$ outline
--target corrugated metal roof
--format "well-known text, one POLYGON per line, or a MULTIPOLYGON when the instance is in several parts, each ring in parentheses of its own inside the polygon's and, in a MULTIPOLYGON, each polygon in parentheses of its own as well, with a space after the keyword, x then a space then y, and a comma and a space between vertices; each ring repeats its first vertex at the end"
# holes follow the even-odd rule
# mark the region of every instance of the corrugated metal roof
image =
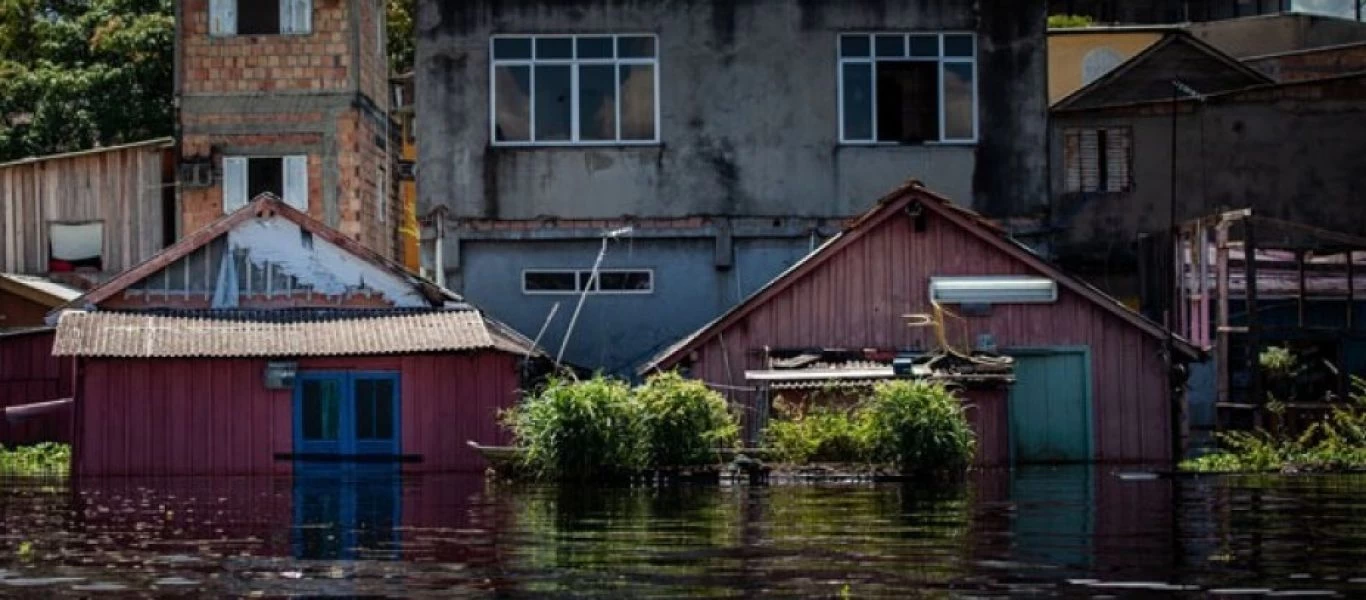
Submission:
POLYGON ((409 312, 360 311, 356 316, 302 311, 275 311, 255 318, 239 310, 224 315, 206 311, 197 315, 146 313, 65 311, 59 319, 53 354, 62 356, 149 358, 193 357, 285 357, 363 355, 455 351, 489 349, 526 354, 530 346, 507 334, 504 329, 474 310, 409 312))
POLYGON ((174 145, 174 138, 168 137, 162 137, 141 141, 109 146, 99 147, 76 151, 26 157, 7 162, 0 163, 0 169, 9 167, 46 161, 72 158, 102 153, 120 151, 145 147, 168 148, 174 145))

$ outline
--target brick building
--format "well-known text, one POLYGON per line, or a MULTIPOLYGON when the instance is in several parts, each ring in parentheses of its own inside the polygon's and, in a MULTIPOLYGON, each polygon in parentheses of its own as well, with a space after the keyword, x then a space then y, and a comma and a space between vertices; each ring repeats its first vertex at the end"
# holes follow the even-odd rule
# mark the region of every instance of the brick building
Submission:
POLYGON ((395 256, 396 189, 389 158, 399 142, 398 130, 390 122, 383 4, 381 0, 180 0, 176 5, 177 30, 176 73, 180 143, 180 236, 189 233, 246 204, 248 199, 267 191, 389 258, 395 256))

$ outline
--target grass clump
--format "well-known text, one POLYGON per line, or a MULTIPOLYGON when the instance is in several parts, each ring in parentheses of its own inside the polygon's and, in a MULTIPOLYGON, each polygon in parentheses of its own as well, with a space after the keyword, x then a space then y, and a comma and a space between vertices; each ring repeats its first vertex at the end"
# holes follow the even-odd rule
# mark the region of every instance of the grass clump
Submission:
POLYGON ((765 444, 772 449, 775 457, 782 462, 801 464, 817 462, 867 462, 869 454, 866 439, 854 414, 847 408, 824 406, 816 406, 791 414, 786 418, 770 422, 764 433, 765 444))
POLYGON ((592 479, 626 475, 645 466, 647 457, 643 422, 627 383, 598 376, 585 382, 551 378, 541 389, 504 415, 504 420, 525 452, 523 466, 534 476, 570 479, 592 479))
POLYGON ((735 418, 728 410, 725 398, 699 381, 689 380, 676 373, 664 373, 652 377, 634 391, 636 407, 644 424, 645 442, 648 463, 652 466, 687 466, 713 464, 719 461, 718 448, 735 447, 738 440, 739 428, 735 418))
POLYGON ((923 381, 898 380, 878 383, 870 393, 848 408, 829 403, 806 407, 780 404, 781 419, 771 422, 765 432, 765 442, 781 461, 799 464, 818 462, 872 463, 894 465, 904 474, 928 475, 960 472, 970 465, 975 449, 976 441, 960 400, 942 384, 923 381))
POLYGON ((598 376, 588 380, 554 379, 503 415, 503 423, 510 428, 523 453, 519 467, 535 478, 570 480, 606 480, 627 478, 647 468, 694 466, 720 463, 719 449, 736 445, 739 429, 736 419, 728 412, 725 399, 700 382, 690 381, 673 373, 654 376, 634 390, 625 382, 598 376))
POLYGON ((863 405, 862 424, 872 462, 897 464, 903 472, 948 472, 965 470, 969 465, 975 452, 975 437, 959 399, 943 385, 920 380, 897 380, 879 383, 863 405))
POLYGON ((1047 28, 1052 29, 1082 28, 1092 26, 1096 23, 1092 17, 1085 15, 1058 14, 1056 15, 1050 15, 1047 19, 1047 28))
POLYGON ((65 476, 69 472, 71 456, 71 446, 67 444, 46 442, 37 444, 12 448, 0 447, 0 475, 11 476, 65 476))

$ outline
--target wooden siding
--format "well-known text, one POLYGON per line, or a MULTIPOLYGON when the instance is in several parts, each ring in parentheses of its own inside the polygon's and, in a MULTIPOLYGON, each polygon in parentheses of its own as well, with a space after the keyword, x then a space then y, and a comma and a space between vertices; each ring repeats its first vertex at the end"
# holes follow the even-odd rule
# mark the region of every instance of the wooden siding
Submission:
POLYGON ((0 332, 8 328, 39 327, 45 325, 45 316, 53 307, 39 303, 0 288, 0 332))
MULTIPOLYGON (((928 288, 930 276, 1041 274, 1023 261, 996 248, 932 210, 923 211, 924 231, 916 231, 911 218, 898 213, 862 232, 861 237, 837 250, 818 268, 794 275, 799 278, 726 327, 712 331, 696 350, 691 374, 707 381, 745 387, 744 370, 763 368, 761 349, 815 347, 932 349, 935 345, 932 330, 907 328, 901 315, 930 312, 928 288)), ((973 343, 979 334, 991 334, 1000 349, 1069 346, 1087 346, 1091 352, 1094 459, 1109 462, 1162 462, 1170 459, 1170 411, 1162 341, 1111 311, 1061 285, 1056 304, 994 305, 986 316, 968 318, 965 327, 950 318, 949 340, 960 347, 973 343)), ((752 394, 730 391, 733 400, 753 407, 752 394)))
MULTIPOLYGON (((52 356, 53 331, 39 331, 0 336, 0 409, 12 406, 53 400, 70 396, 72 392, 70 359, 60 359, 52 356)), ((0 444, 8 446, 37 443, 46 441, 70 442, 70 410, 58 410, 41 416, 11 424, 0 414, 0 444)))
MULTIPOLYGON (((290 474, 291 462, 274 458, 277 453, 292 453, 292 391, 266 389, 263 385, 264 359, 89 359, 82 362, 81 392, 77 399, 76 472, 83 475, 188 475, 290 474)), ((465 444, 469 439, 486 444, 505 444, 510 438, 496 423, 498 411, 514 403, 519 382, 515 356, 504 353, 484 353, 300 359, 299 372, 314 370, 352 370, 397 371, 401 373, 401 452, 422 456, 422 462, 403 466, 405 471, 441 471, 481 469, 484 461, 465 444)))
POLYGON ((103 221, 103 271, 119 272, 145 260, 161 249, 165 240, 163 222, 163 156, 169 143, 143 145, 35 159, 0 165, 0 271, 35 274, 47 272, 49 222, 103 221))

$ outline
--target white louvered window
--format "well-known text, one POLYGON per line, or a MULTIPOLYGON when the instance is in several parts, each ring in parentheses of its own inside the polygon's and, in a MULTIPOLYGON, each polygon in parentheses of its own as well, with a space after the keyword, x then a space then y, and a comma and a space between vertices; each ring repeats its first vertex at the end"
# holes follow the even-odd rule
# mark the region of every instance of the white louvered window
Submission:
POLYGON ((312 32, 312 0, 210 0, 209 30, 212 35, 262 35, 285 34, 306 34, 312 32))
POLYGON ((225 214, 238 210, 261 194, 270 193, 281 199, 290 206, 304 212, 308 211, 309 201, 307 155, 291 155, 282 157, 224 157, 223 162, 223 209, 225 214))
POLYGON ((1064 131, 1064 186, 1068 193, 1109 193, 1129 191, 1132 187, 1131 169, 1132 159, 1132 138, 1131 129, 1127 127, 1068 129, 1064 131))

